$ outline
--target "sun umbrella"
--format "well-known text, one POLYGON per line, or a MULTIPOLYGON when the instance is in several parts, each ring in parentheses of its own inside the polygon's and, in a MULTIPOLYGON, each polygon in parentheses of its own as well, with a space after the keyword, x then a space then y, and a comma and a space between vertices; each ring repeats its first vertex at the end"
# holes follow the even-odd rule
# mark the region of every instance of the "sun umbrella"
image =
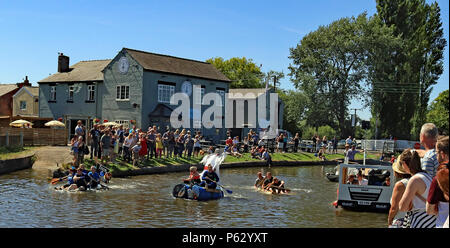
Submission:
POLYGON ((32 125, 34 124, 30 122, 25 120, 19 119, 21 120, 17 120, 10 123, 9 125, 15 127, 23 127, 25 125, 32 125))
POLYGON ((115 122, 105 122, 107 123, 103 123, 102 125, 109 126, 119 126, 121 125, 115 122))
POLYGON ((56 120, 51 120, 53 121, 50 121, 44 124, 45 126, 54 127, 65 127, 65 124, 61 122, 56 120))

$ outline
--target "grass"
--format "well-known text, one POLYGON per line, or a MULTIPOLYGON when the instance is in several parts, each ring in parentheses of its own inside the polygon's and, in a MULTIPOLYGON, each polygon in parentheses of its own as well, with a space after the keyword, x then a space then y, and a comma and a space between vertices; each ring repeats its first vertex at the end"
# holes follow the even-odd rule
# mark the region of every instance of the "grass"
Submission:
POLYGON ((9 147, 1 146, 0 149, 0 160, 5 160, 18 158, 26 156, 33 154, 34 147, 9 147))
MULTIPOLYGON (((185 164, 197 164, 201 161, 202 157, 199 156, 198 158, 193 157, 189 158, 179 158, 175 159, 171 158, 168 159, 164 158, 145 160, 137 166, 133 166, 132 163, 128 163, 119 158, 113 163, 108 163, 107 167, 111 170, 112 173, 123 172, 134 170, 147 167, 163 167, 169 165, 173 165, 173 166, 185 164)), ((273 161, 320 161, 313 153, 300 152, 298 153, 275 153, 271 154, 273 161)), ((249 153, 244 153, 242 157, 239 158, 228 155, 223 163, 230 163, 254 161, 260 161, 251 157, 249 153)), ((325 156, 327 160, 344 159, 344 156, 341 154, 326 154, 325 156)), ((88 159, 85 158, 84 163, 87 169, 89 169, 95 163, 94 160, 88 159)), ((380 157, 375 154, 366 154, 366 159, 377 159, 380 157)), ((354 159, 363 159, 363 154, 356 154, 354 159)), ((63 165, 63 167, 68 169, 70 165, 68 163, 67 165, 63 165)))

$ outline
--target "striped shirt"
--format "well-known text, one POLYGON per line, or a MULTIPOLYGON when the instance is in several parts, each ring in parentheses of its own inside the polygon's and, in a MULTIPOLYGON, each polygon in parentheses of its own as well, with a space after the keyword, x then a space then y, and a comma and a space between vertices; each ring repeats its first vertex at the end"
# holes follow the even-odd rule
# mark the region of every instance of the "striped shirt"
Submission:
POLYGON ((437 159, 437 155, 434 148, 426 152, 424 156, 421 160, 422 169, 428 173, 431 177, 434 177, 436 174, 439 163, 437 159))

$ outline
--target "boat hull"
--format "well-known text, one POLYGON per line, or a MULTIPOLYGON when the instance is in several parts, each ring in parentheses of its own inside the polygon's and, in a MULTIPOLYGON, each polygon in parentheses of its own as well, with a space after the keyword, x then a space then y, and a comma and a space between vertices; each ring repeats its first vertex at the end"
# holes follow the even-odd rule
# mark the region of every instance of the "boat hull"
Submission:
POLYGON ((384 203, 371 202, 369 205, 362 204, 358 201, 351 201, 339 200, 337 203, 338 206, 340 206, 345 209, 354 211, 373 212, 378 212, 385 213, 389 212, 390 208, 390 204, 384 203))
POLYGON ((327 173, 326 176, 329 181, 334 182, 338 182, 339 176, 334 174, 327 173))
POLYGON ((197 185, 189 186, 191 185, 184 184, 180 184, 175 186, 172 193, 174 197, 201 201, 215 200, 220 199, 224 197, 224 193, 220 186, 217 187, 216 190, 208 190, 204 188, 197 185))

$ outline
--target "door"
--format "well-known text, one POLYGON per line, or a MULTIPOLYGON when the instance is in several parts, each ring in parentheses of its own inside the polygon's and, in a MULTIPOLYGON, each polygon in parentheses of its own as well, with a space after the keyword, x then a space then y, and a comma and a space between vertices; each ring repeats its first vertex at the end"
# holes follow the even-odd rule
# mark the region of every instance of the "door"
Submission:
POLYGON ((77 125, 77 122, 80 120, 85 128, 85 133, 84 140, 86 140, 86 135, 88 131, 87 122, 88 121, 84 119, 69 119, 69 142, 74 137, 75 133, 75 129, 77 125))

